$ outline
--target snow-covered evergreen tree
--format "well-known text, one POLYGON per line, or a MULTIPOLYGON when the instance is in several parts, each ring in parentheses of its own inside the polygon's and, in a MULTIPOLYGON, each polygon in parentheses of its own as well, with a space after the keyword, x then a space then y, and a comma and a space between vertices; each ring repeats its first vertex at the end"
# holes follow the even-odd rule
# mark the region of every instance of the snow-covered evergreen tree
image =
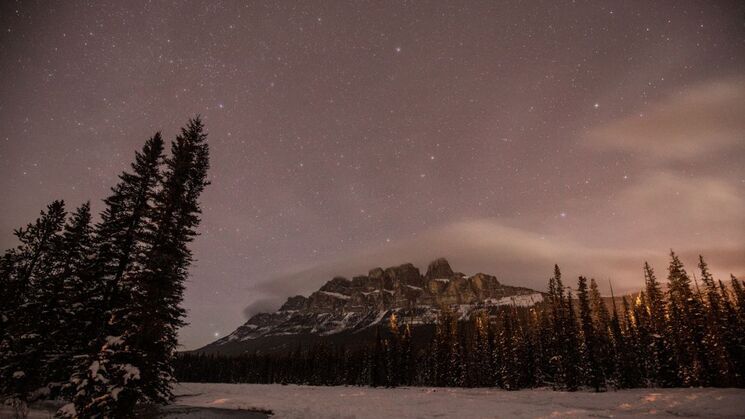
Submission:
POLYGON ((601 354, 602 344, 598 336, 599 334, 595 327, 595 323, 593 320, 593 314, 591 310, 590 295, 586 278, 580 276, 578 282, 578 298, 582 348, 583 362, 583 374, 587 384, 594 388, 597 391, 604 390, 606 386, 606 382, 605 372, 602 367, 601 362, 601 354))
POLYGON ((669 320, 667 326, 667 334, 672 337, 672 343, 678 367, 678 376, 684 385, 700 385, 705 384, 704 371, 706 367, 704 342, 705 334, 705 325, 703 315, 703 308, 694 294, 689 276, 685 270, 683 264, 675 253, 671 252, 671 260, 668 270, 668 310, 669 320))
POLYGON ((136 326, 132 343, 143 356, 138 365, 141 377, 138 389, 152 402, 165 403, 171 399, 172 369, 171 363, 177 344, 177 331, 184 323, 185 312, 181 305, 184 287, 192 257, 192 253, 188 246, 196 235, 196 228, 200 221, 199 197, 207 184, 206 176, 209 165, 209 150, 203 125, 200 118, 191 120, 171 146, 171 155, 165 161, 166 170, 163 176, 162 187, 155 196, 153 214, 154 230, 148 238, 149 243, 142 269, 135 278, 138 294, 132 309, 132 321, 136 326))
POLYGON ((55 285, 53 281, 58 273, 62 240, 62 231, 66 215, 63 201, 53 201, 35 222, 14 231, 20 245, 8 252, 4 260, 3 277, 0 281, 3 285, 2 310, 3 325, 0 340, 0 393, 24 401, 45 395, 43 388, 47 382, 45 377, 47 356, 51 349, 48 337, 49 328, 57 319, 42 317, 55 285))
POLYGON ((85 312, 92 285, 88 272, 92 251, 92 233, 90 205, 86 203, 76 209, 64 227, 59 243, 58 255, 54 272, 47 282, 47 286, 40 290, 38 298, 40 304, 39 317, 42 321, 45 332, 43 339, 42 375, 51 395, 56 396, 71 374, 75 356, 83 353, 92 335, 92 320, 85 312))
POLYGON ((728 351, 726 339, 729 325, 727 324, 720 290, 703 257, 699 254, 699 267, 704 288, 705 297, 703 303, 705 328, 704 343, 706 351, 705 367, 706 383, 715 386, 725 386, 730 384, 732 365, 728 351))
POLYGON ((141 379, 138 364, 144 355, 132 343, 138 331, 133 309, 141 291, 138 280, 146 263, 146 258, 155 228, 153 221, 153 203, 161 177, 163 142, 160 135, 156 134, 146 142, 141 152, 136 153, 131 173, 125 171, 120 177, 120 181, 112 190, 112 194, 104 201, 106 205, 101 221, 96 227, 96 258, 92 267, 96 280, 102 283, 102 294, 98 300, 89 300, 89 311, 99 324, 94 327, 93 339, 89 343, 85 356, 81 356, 75 366, 71 381, 72 403, 59 412, 59 416, 102 417, 119 417, 132 413, 137 402, 147 400, 139 388, 141 379))

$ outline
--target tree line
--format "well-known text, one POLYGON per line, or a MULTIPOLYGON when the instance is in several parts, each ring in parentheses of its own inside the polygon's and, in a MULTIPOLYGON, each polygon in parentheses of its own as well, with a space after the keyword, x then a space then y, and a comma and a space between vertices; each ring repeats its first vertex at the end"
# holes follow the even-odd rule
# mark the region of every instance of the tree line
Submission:
POLYGON ((689 276, 677 255, 671 252, 666 287, 658 280, 650 264, 644 263, 644 287, 639 293, 621 298, 603 298, 594 279, 579 277, 575 291, 565 287, 557 265, 548 285, 548 292, 543 302, 530 308, 513 306, 501 308, 495 315, 482 310, 466 321, 459 321, 452 311, 443 308, 430 340, 420 344, 413 343, 411 326, 393 314, 387 326, 379 327, 371 345, 351 348, 327 345, 320 345, 277 354, 245 354, 234 357, 193 353, 180 353, 175 362, 177 377, 180 381, 328 385, 495 387, 511 390, 542 387, 566 390, 591 389, 597 391, 626 388, 699 386, 740 387, 745 386, 745 291, 741 282, 732 275, 729 285, 714 279, 703 257, 699 257, 700 284, 689 276))
POLYGON ((199 197, 208 182, 209 151, 202 121, 198 117, 189 121, 170 145, 170 155, 164 154, 164 141, 159 132, 147 140, 128 171, 123 172, 105 200, 100 220, 94 223, 88 202, 68 214, 63 201, 52 201, 35 221, 14 231, 20 245, 5 252, 0 260, 0 396, 20 409, 28 402, 40 399, 63 399, 70 402, 57 412, 58 417, 78 418, 131 417, 138 405, 164 403, 172 399, 173 358, 177 344, 177 329, 183 325, 184 311, 180 304, 192 254, 188 246, 195 236, 200 214, 199 197))

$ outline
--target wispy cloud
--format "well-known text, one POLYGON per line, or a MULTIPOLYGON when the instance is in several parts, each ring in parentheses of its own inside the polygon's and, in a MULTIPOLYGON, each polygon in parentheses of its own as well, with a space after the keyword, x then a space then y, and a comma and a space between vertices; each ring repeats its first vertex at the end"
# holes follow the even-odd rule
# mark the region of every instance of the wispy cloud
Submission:
MULTIPOLYGON (((480 219, 454 223, 425 232, 417 237, 386 246, 375 247, 346 255, 334 261, 280 275, 256 285, 252 293, 257 299, 243 311, 248 316, 259 311, 276 308, 290 295, 308 294, 333 277, 339 275, 351 276, 364 273, 376 266, 386 267, 410 261, 424 271, 428 262, 440 256, 448 257, 454 269, 470 274, 481 272, 494 273, 503 283, 544 289, 554 263, 559 263, 570 282, 578 275, 586 275, 605 280, 612 279, 619 290, 637 289, 641 284, 641 265, 644 260, 649 260, 661 269, 665 266, 666 248, 647 248, 644 243, 634 247, 616 248, 588 247, 574 241, 569 233, 544 235, 525 229, 506 226, 494 219, 480 219)), ((734 259, 735 253, 717 252, 719 256, 728 256, 724 261, 731 267, 745 271, 745 261, 734 259)), ((681 248, 683 255, 692 263, 699 249, 693 248, 681 248)), ((722 257, 715 259, 719 263, 721 268, 722 257)))
POLYGON ((629 152, 639 159, 649 158, 657 161, 678 161, 707 157, 735 147, 745 148, 745 78, 734 78, 707 82, 691 87, 624 118, 590 129, 584 139, 584 143, 599 150, 613 150, 629 152))
POLYGON ((448 223, 394 243, 355 250, 314 266, 296 268, 255 285, 252 292, 256 300, 244 310, 247 315, 277 307, 290 295, 310 293, 334 276, 363 274, 373 267, 412 262, 423 270, 429 261, 441 256, 447 257, 455 269, 471 274, 481 271, 494 274, 505 283, 543 289, 555 263, 560 265, 570 282, 578 275, 595 276, 604 285, 609 278, 620 291, 634 290, 641 286, 641 263, 647 259, 664 275, 668 249, 674 248, 694 271, 696 255, 703 252, 717 275, 724 277, 730 273, 745 274, 745 196, 738 178, 717 170, 707 173, 699 167, 725 154, 742 153, 745 147, 745 78, 710 81, 682 91, 637 112, 589 129, 579 143, 599 153, 625 153, 636 173, 606 199, 597 199, 592 210, 572 212, 572 220, 552 223, 539 208, 508 221, 503 218, 480 218, 448 223))

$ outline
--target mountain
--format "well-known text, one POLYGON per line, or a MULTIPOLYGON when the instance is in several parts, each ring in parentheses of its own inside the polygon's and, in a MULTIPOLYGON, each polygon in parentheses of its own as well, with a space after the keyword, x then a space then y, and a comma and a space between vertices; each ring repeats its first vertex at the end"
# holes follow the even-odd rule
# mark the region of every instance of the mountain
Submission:
POLYGON ((374 335, 376 325, 387 324, 392 314, 397 315, 399 323, 412 325, 415 336, 435 323, 441 310, 446 307, 459 315, 460 319, 467 320, 474 311, 485 310, 493 312, 504 306, 531 306, 543 300, 543 294, 532 289, 501 284, 496 277, 481 273, 469 276, 453 271, 446 259, 440 258, 430 263, 424 275, 410 263, 385 269, 377 268, 370 270, 368 274, 351 278, 335 277, 307 297, 299 296, 290 297, 276 312, 256 314, 232 333, 198 350, 203 353, 238 354, 248 352, 266 353, 292 350, 301 345, 329 342, 345 344, 359 344, 374 335))

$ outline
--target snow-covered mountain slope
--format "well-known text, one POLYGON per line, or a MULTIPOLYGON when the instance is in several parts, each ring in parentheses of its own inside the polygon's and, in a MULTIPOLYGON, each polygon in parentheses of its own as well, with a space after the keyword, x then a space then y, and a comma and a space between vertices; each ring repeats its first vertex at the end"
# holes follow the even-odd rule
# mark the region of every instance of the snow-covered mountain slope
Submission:
POLYGON ((334 278, 308 297, 300 296, 290 297, 277 312, 257 314, 229 335, 199 350, 203 352, 237 353, 256 350, 265 351, 288 349, 297 344, 293 337, 315 342, 326 336, 366 335, 370 328, 378 324, 387 324, 392 314, 396 314, 400 324, 408 323, 414 326, 433 324, 444 308, 450 309, 462 319, 468 319, 474 312, 483 310, 494 311, 499 307, 511 305, 528 307, 543 300, 543 294, 531 289, 500 284, 496 277, 481 273, 469 276, 453 271, 447 261, 441 258, 431 262, 424 276, 411 263, 385 269, 377 268, 371 270, 367 276, 356 276, 350 280, 342 277, 334 278))

